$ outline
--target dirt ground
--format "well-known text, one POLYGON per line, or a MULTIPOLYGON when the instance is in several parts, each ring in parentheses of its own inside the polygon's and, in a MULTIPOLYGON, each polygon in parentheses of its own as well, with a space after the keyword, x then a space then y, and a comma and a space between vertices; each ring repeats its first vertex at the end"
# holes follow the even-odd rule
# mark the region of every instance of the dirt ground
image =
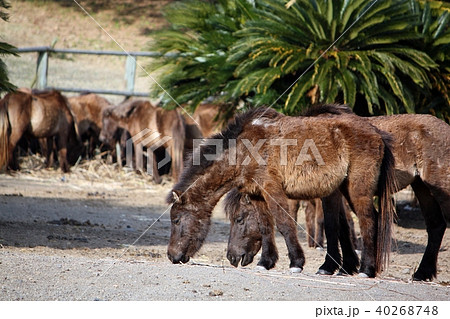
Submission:
MULTIPOLYGON (((420 261, 427 239, 423 221, 418 210, 409 206, 399 212, 399 225, 395 231, 397 245, 391 256, 390 268, 376 279, 363 279, 355 277, 319 276, 314 274, 324 259, 324 252, 307 247, 304 229, 304 215, 300 213, 298 234, 307 259, 303 274, 289 274, 287 251, 283 240, 278 234, 277 243, 280 253, 280 259, 275 269, 261 272, 255 269, 256 261, 247 267, 233 268, 225 257, 229 226, 220 205, 216 207, 210 232, 203 247, 191 262, 185 265, 172 265, 166 257, 166 249, 170 232, 169 211, 164 199, 171 186, 171 180, 165 179, 162 185, 154 185, 150 179, 99 161, 84 162, 66 175, 52 169, 43 169, 38 165, 11 175, 0 174, 0 300, 389 300, 450 300, 449 237, 445 236, 439 257, 437 279, 432 283, 411 283, 411 276, 420 261)), ((410 199, 410 194, 403 194, 402 199, 410 199)), ((36 157, 31 162, 36 163, 36 157)))
MULTIPOLYGON (((304 227, 304 215, 300 214, 298 234, 307 259, 303 274, 289 274, 287 252, 282 237, 277 237, 280 259, 275 269, 261 272, 254 269, 256 262, 244 268, 232 268, 226 258, 229 225, 219 206, 214 213, 210 233, 202 249, 191 262, 185 265, 172 265, 166 257, 166 249, 170 232, 169 214, 164 199, 171 186, 171 180, 165 180, 163 185, 154 185, 149 179, 98 161, 80 164, 68 175, 58 171, 43 169, 39 159, 29 157, 22 162, 22 167, 32 167, 12 175, 0 174, 0 300, 450 300, 450 257, 448 232, 444 238, 438 262, 438 277, 433 283, 415 283, 410 280, 421 259, 427 239, 424 223, 419 211, 409 206, 399 212, 399 225, 396 229, 397 246, 392 254, 389 269, 376 279, 363 279, 355 277, 326 277, 314 275, 325 256, 323 251, 307 248, 304 227)), ((10 22, 0 22, 0 35, 3 41, 22 47, 50 45, 56 39, 56 48, 70 48, 100 50, 121 50, 73 1, 18 0, 11 1, 10 22)), ((149 32, 164 24, 160 9, 166 0, 127 1, 123 0, 103 1, 79 1, 95 19, 128 51, 149 50, 149 32)), ((123 76, 124 60, 116 58, 64 55, 52 55, 49 64, 49 86, 85 87, 87 83, 92 87, 108 89, 124 89, 123 76)), ((34 78, 36 54, 22 54, 21 58, 11 57, 4 58, 10 73, 10 79, 18 86, 30 86, 34 78)), ((138 69, 136 91, 148 90, 154 81, 138 69)), ((105 96, 117 104, 120 97, 105 96)), ((150 61, 138 59, 143 66, 150 61)), ((411 199, 407 193, 402 199, 411 199)))

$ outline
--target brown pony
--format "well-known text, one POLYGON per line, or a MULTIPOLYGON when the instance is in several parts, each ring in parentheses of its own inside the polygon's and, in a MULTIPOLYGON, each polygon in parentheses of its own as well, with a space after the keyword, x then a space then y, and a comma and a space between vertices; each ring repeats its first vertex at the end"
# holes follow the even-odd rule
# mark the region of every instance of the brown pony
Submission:
MULTIPOLYGON (((161 177, 159 176, 155 151, 161 147, 168 151, 172 162, 171 166, 173 179, 177 181, 183 166, 183 154, 185 134, 184 124, 180 114, 177 110, 166 110, 154 106, 147 101, 137 100, 133 100, 126 103, 123 108, 107 108, 103 113, 103 124, 106 121, 115 121, 117 125, 130 133, 135 152, 136 169, 142 171, 144 166, 143 161, 143 146, 152 151, 152 167, 153 178, 156 183, 161 183, 161 177)), ((102 139, 111 133, 101 133, 102 139)))
POLYGON ((79 132, 81 139, 88 142, 88 147, 87 154, 91 159, 94 155, 95 148, 99 142, 99 136, 102 126, 102 114, 105 109, 112 106, 110 102, 104 98, 92 93, 84 94, 68 98, 70 107, 76 119, 79 132))
POLYGON ((212 135, 220 132, 224 127, 224 123, 219 120, 220 110, 220 105, 216 104, 201 104, 194 110, 193 118, 197 124, 198 123, 200 129, 203 137, 208 137, 212 135))
MULTIPOLYGON (((431 280, 436 275, 438 251, 446 228, 446 220, 450 219, 450 127, 444 122, 432 116, 426 115, 395 115, 369 118, 367 120, 381 129, 391 133, 393 137, 393 151, 396 161, 395 170, 399 185, 399 190, 410 184, 418 198, 426 224, 428 235, 428 243, 420 265, 414 276, 414 280, 431 280)), ((254 223, 258 218, 263 219, 267 216, 267 207, 251 205, 244 206, 236 194, 228 194, 226 202, 228 206, 227 211, 231 220, 238 218, 243 226, 238 227, 232 222, 229 245, 234 250, 241 250, 245 247, 252 247, 255 253, 259 250, 262 240, 262 235, 255 232, 246 235, 240 230, 244 227, 253 228, 258 227, 254 223), (241 219, 242 213, 238 210, 245 210, 247 219, 241 219), (251 216, 253 213, 262 217, 251 216), (245 236, 245 242, 240 238, 245 236)), ((346 219, 342 217, 345 210, 342 201, 333 208, 339 212, 339 221, 331 219, 325 219, 325 227, 330 223, 328 232, 326 227, 328 243, 328 251, 336 239, 334 235, 339 227, 347 227, 346 219)), ((353 258, 351 241, 344 228, 344 233, 340 232, 339 238, 343 252, 344 264, 351 263, 353 258)), ((313 109, 307 114, 324 116, 334 114, 348 113, 352 110, 343 107, 330 109, 322 107, 317 109, 313 109)), ((263 220, 261 227, 267 233, 267 221, 263 220)), ((334 272, 336 265, 334 269, 318 272, 324 274, 330 274, 334 272)), ((274 256, 264 256, 263 258, 274 259, 274 256)), ((314 214, 323 214, 321 209, 314 214)), ((246 255, 252 252, 244 249, 246 255)), ((267 244, 272 248, 273 243, 267 244)))
POLYGON ((194 139, 200 139, 219 133, 222 128, 224 127, 224 123, 219 120, 220 112, 220 105, 214 104, 202 104, 197 107, 192 115, 183 114, 183 118, 185 122, 186 137, 185 142, 185 151, 192 152, 194 145, 194 139))
MULTIPOLYGON (((288 117, 267 108, 252 109, 239 116, 221 133, 205 140, 204 144, 194 151, 192 163, 188 162, 180 180, 174 187, 168 199, 173 205, 171 209, 171 234, 168 249, 168 257, 174 263, 187 262, 200 248, 208 232, 212 210, 220 198, 234 187, 245 193, 263 198, 276 222, 278 228, 285 239, 289 251, 290 267, 293 271, 301 271, 304 264, 304 255, 297 238, 295 221, 286 214, 288 207, 288 197, 306 199, 329 196, 339 189, 343 191, 359 217, 364 245, 360 273, 373 277, 385 261, 390 249, 391 235, 390 230, 395 209, 389 197, 394 189, 392 179, 394 163, 387 143, 373 126, 356 116, 347 115, 334 118, 288 117), (378 192, 381 198, 379 219, 374 213, 371 197, 378 192), (308 150, 313 151, 314 159, 308 154, 308 150)), ((273 261, 266 260, 265 268, 273 267, 273 261)), ((263 244, 263 254, 270 255, 267 246, 263 244)), ((263 243, 272 240, 263 233, 263 243)))
MULTIPOLYGON (((67 161, 67 144, 69 135, 77 131, 74 125, 74 120, 66 99, 60 92, 53 90, 52 91, 27 93, 22 91, 7 94, 1 101, 0 112, 0 148, 2 151, 0 157, 0 167, 6 167, 15 170, 19 169, 18 162, 14 155, 14 150, 21 137, 25 134, 37 138, 47 138, 48 150, 53 148, 53 136, 57 137, 57 146, 59 157, 59 161, 62 171, 66 172, 70 171, 69 164, 67 161)), ((50 165, 49 152, 47 154, 47 164, 50 165)))

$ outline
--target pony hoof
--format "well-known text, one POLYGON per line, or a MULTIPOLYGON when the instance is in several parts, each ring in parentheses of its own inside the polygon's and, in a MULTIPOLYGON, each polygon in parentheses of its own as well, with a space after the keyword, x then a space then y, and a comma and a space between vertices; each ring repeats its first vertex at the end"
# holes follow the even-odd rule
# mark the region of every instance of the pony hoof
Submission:
POLYGON ((359 273, 358 276, 360 278, 370 278, 368 277, 370 276, 365 273, 359 273))
POLYGON ((317 249, 316 250, 320 251, 324 251, 324 248, 319 246, 315 248, 317 249))
POLYGON ((324 269, 319 269, 316 273, 316 274, 321 275, 333 275, 333 273, 324 269))
POLYGON ((257 271, 267 271, 267 270, 264 266, 258 265, 255 267, 256 272, 257 271))
POLYGON ((293 273, 301 273, 303 270, 303 268, 297 267, 292 267, 291 269, 290 267, 290 272, 293 273))
POLYGON ((340 271, 335 275, 340 276, 348 276, 349 274, 343 271, 340 271))

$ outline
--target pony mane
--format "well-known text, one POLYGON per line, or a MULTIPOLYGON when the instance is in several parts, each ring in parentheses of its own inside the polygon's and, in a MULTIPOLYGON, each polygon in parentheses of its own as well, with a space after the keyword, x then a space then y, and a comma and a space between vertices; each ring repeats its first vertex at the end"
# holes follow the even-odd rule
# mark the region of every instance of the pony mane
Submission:
POLYGON ((352 111, 353 110, 347 106, 349 105, 337 104, 318 104, 320 105, 315 105, 303 111, 300 115, 303 116, 308 117, 312 117, 324 114, 334 115, 351 114, 356 114, 352 111))
POLYGON ((140 107, 143 101, 141 100, 131 100, 118 105, 117 106, 113 105, 109 107, 104 110, 103 115, 108 117, 112 116, 113 118, 120 119, 125 119, 129 117, 138 107, 140 107))
MULTIPOLYGON (((235 118, 223 131, 205 139, 205 141, 212 140, 222 140, 223 151, 229 150, 229 140, 234 140, 241 134, 245 125, 256 119, 275 119, 283 115, 272 109, 264 107, 252 109, 235 117, 235 118)), ((205 169, 212 165, 215 160, 207 160, 203 154, 216 154, 216 149, 215 145, 210 145, 206 143, 202 143, 196 151, 200 152, 200 163, 193 166, 192 155, 185 161, 184 169, 178 183, 174 185, 173 189, 183 192, 189 188, 193 181, 195 181, 198 176, 202 175, 205 169)), ((170 192, 167 198, 167 203, 172 203, 172 195, 170 192)))
POLYGON ((56 94, 61 95, 60 91, 59 91, 52 89, 32 89, 31 92, 31 94, 36 95, 40 97, 44 97, 50 95, 56 94))
POLYGON ((232 189, 232 190, 228 192, 225 198, 223 203, 224 207, 224 210, 227 218, 230 218, 234 216, 234 213, 238 211, 240 201, 242 197, 242 193, 238 191, 237 187, 232 189))

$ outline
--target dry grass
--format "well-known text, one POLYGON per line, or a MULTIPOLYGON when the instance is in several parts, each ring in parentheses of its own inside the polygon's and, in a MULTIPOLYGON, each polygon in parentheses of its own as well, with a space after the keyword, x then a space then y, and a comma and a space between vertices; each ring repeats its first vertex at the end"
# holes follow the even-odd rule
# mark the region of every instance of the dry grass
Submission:
MULTIPOLYGON (((46 168, 45 160, 42 156, 33 154, 19 157, 20 170, 11 174, 18 176, 26 176, 41 180, 46 180, 77 181, 77 183, 91 182, 99 182, 113 186, 140 187, 147 185, 153 185, 153 181, 150 175, 139 173, 128 167, 121 167, 116 163, 107 163, 107 160, 98 157, 88 160, 83 160, 71 167, 71 172, 66 174, 56 167, 52 168, 46 168)), ((171 178, 167 176, 163 176, 162 186, 172 182, 171 178)))

